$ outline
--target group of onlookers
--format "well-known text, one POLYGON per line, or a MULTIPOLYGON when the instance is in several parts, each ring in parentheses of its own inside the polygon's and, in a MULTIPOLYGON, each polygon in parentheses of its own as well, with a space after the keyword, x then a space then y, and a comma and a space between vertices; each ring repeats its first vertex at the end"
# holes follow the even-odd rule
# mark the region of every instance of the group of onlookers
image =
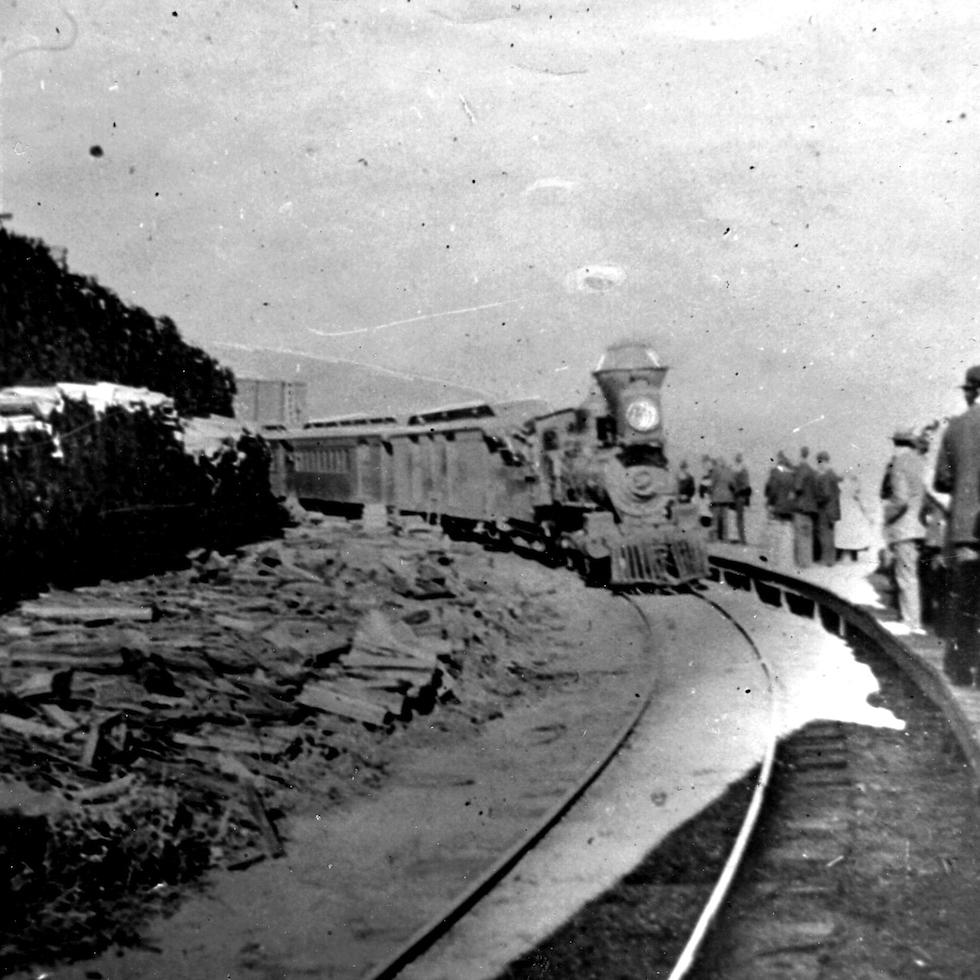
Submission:
POLYGON ((946 641, 945 670, 954 685, 970 685, 980 670, 980 403, 980 365, 968 369, 962 388, 968 409, 948 422, 931 467, 928 462, 931 443, 929 432, 897 431, 893 436, 895 452, 887 467, 881 489, 885 535, 902 619, 912 633, 921 633, 924 617, 946 641))
MULTIPOLYGON (((871 545, 871 523, 864 509, 855 475, 839 476, 831 467, 829 454, 823 450, 816 455, 815 466, 811 465, 809 449, 802 446, 798 463, 791 463, 784 452, 777 453, 764 490, 767 521, 763 545, 770 553, 774 562, 805 568, 817 561, 833 566, 842 552, 854 556, 871 545)), ((679 464, 678 488, 681 503, 697 503, 701 523, 712 540, 746 544, 745 520, 753 494, 750 476, 743 457, 739 452, 730 465, 724 457, 703 456, 701 479, 695 479, 686 462, 679 464)))
MULTIPOLYGON (((842 516, 841 477, 831 468, 829 452, 821 451, 817 454, 815 468, 810 462, 810 449, 804 445, 799 452, 799 459, 794 465, 781 450, 777 453, 764 490, 768 516, 767 545, 775 561, 806 569, 816 561, 828 566, 836 563, 839 551, 846 550, 853 553, 868 545, 851 540, 845 549, 836 538, 836 527, 842 516)), ((848 504, 861 505, 855 489, 849 487, 848 504)))
MULTIPOLYGON (((980 684, 980 397, 980 365, 968 369, 962 388, 968 410, 951 420, 937 441, 938 421, 920 430, 900 428, 892 434, 893 454, 885 469, 880 490, 885 566, 892 576, 901 618, 911 634, 924 634, 923 621, 946 639, 945 670, 954 685, 980 684)), ((872 522, 864 506, 856 474, 837 475, 826 451, 819 451, 812 466, 808 447, 802 447, 794 464, 783 451, 776 454, 764 488, 767 521, 763 546, 774 563, 803 569, 817 562, 830 566, 846 553, 856 560, 859 552, 870 548, 872 522)), ((701 522, 713 540, 729 542, 729 514, 734 516, 736 541, 745 544, 745 513, 753 496, 748 472, 739 453, 730 467, 724 458, 704 456, 702 474, 698 482, 682 462, 678 479, 681 502, 698 503, 701 522)))
POLYGON ((739 543, 746 544, 745 525, 745 511, 750 506, 752 491, 748 470, 741 454, 735 454, 733 466, 722 457, 704 456, 702 460, 702 476, 697 484, 685 461, 681 463, 678 478, 678 492, 681 503, 688 503, 698 499, 701 524, 707 528, 710 539, 725 542, 730 540, 729 515, 734 516, 734 532, 739 543))

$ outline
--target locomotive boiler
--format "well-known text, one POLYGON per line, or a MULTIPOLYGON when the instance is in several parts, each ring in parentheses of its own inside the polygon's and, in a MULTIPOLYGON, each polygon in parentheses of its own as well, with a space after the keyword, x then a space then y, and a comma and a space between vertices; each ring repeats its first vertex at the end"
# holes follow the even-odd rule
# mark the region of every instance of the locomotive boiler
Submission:
POLYGON ((707 555, 700 529, 678 500, 676 481, 668 467, 661 401, 662 386, 667 370, 648 343, 627 342, 608 347, 593 375, 597 388, 582 406, 525 418, 519 423, 488 404, 485 410, 418 412, 401 422, 344 424, 266 434, 273 450, 273 488, 282 495, 294 495, 306 506, 346 510, 381 504, 392 512, 421 514, 441 523, 448 533, 529 550, 575 567, 595 584, 677 586, 708 575, 707 555))

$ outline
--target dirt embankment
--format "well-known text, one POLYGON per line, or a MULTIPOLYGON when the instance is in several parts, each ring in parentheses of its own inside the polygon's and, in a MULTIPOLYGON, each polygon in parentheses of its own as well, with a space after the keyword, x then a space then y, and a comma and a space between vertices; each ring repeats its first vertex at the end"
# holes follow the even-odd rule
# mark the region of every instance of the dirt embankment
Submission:
MULTIPOLYGON (((567 669, 569 651, 590 659, 588 601, 614 602, 588 592, 570 575, 448 540, 421 523, 367 533, 353 525, 328 521, 291 529, 283 540, 244 549, 233 556, 197 555, 188 571, 43 597, 1 618, 0 817, 5 824, 3 861, 11 868, 5 907, 13 910, 0 941, 0 967, 9 970, 139 942, 149 912, 178 907, 190 882, 230 873, 245 879, 255 863, 300 858, 306 816, 328 823, 335 812, 348 821, 363 799, 374 806, 423 753, 429 759, 479 739, 505 717, 575 690, 575 711, 587 717, 582 662, 567 669)), ((515 725, 551 757, 583 758, 594 748, 588 739, 570 753, 548 747, 567 729, 566 720, 533 712, 515 725)), ((460 778, 472 785, 490 745, 503 775, 529 747, 500 739, 498 731, 464 765, 476 770, 460 778)), ((460 780, 439 763, 426 775, 432 795, 460 780)), ((616 667, 598 672, 627 686, 636 686, 616 667)), ((494 848, 520 830, 507 822, 494 848)), ((221 948, 225 926, 217 925, 212 945, 221 948)), ((609 732, 622 711, 610 705, 609 732)))

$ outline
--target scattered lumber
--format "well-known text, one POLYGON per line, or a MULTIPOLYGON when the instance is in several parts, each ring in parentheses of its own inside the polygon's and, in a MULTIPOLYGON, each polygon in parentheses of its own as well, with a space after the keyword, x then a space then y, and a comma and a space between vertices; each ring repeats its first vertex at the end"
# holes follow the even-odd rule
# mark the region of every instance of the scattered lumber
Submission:
MULTIPOLYGON (((0 756, 5 780, 37 788, 44 820, 69 822, 50 836, 85 855, 85 828, 117 828, 134 889, 147 888, 137 863, 145 859, 148 874, 158 874, 155 854, 187 854, 232 869, 284 853, 269 800, 279 808, 297 786, 347 785, 351 760, 370 757, 369 747, 395 722, 410 723, 414 712, 454 703, 466 650, 477 643, 483 659, 504 648, 503 635, 523 631, 524 594, 497 599, 480 579, 465 582, 439 529, 412 520, 398 521, 393 535, 378 511, 377 532, 358 536, 347 523, 324 520, 315 532, 299 527, 280 541, 245 548, 232 555, 197 553, 190 569, 154 577, 151 583, 104 583, 73 592, 53 592, 0 617, 0 666, 6 697, 0 720, 0 756)), ((58 853, 57 867, 37 868, 37 879, 57 892, 61 870, 73 867, 76 855, 58 853)), ((103 909, 91 921, 112 921, 113 915, 103 909)))

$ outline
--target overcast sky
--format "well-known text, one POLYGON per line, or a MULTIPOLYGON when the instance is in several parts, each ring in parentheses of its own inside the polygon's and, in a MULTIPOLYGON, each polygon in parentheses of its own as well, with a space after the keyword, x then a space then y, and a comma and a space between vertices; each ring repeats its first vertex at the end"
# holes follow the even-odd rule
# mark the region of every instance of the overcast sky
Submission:
POLYGON ((71 270, 93 275, 129 301, 174 318, 185 337, 221 355, 220 342, 282 347, 434 376, 506 396, 542 395, 558 405, 578 401, 604 344, 626 336, 648 337, 671 367, 664 412, 678 453, 747 451, 760 477, 769 451, 828 448, 841 466, 862 462, 875 474, 888 454, 891 429, 959 409, 963 369, 980 359, 976 310, 980 285, 979 12, 974 4, 825 0, 815 3, 603 0, 267 0, 263 2, 114 0, 2 0, 2 210, 14 213, 9 228, 67 248, 71 270))

